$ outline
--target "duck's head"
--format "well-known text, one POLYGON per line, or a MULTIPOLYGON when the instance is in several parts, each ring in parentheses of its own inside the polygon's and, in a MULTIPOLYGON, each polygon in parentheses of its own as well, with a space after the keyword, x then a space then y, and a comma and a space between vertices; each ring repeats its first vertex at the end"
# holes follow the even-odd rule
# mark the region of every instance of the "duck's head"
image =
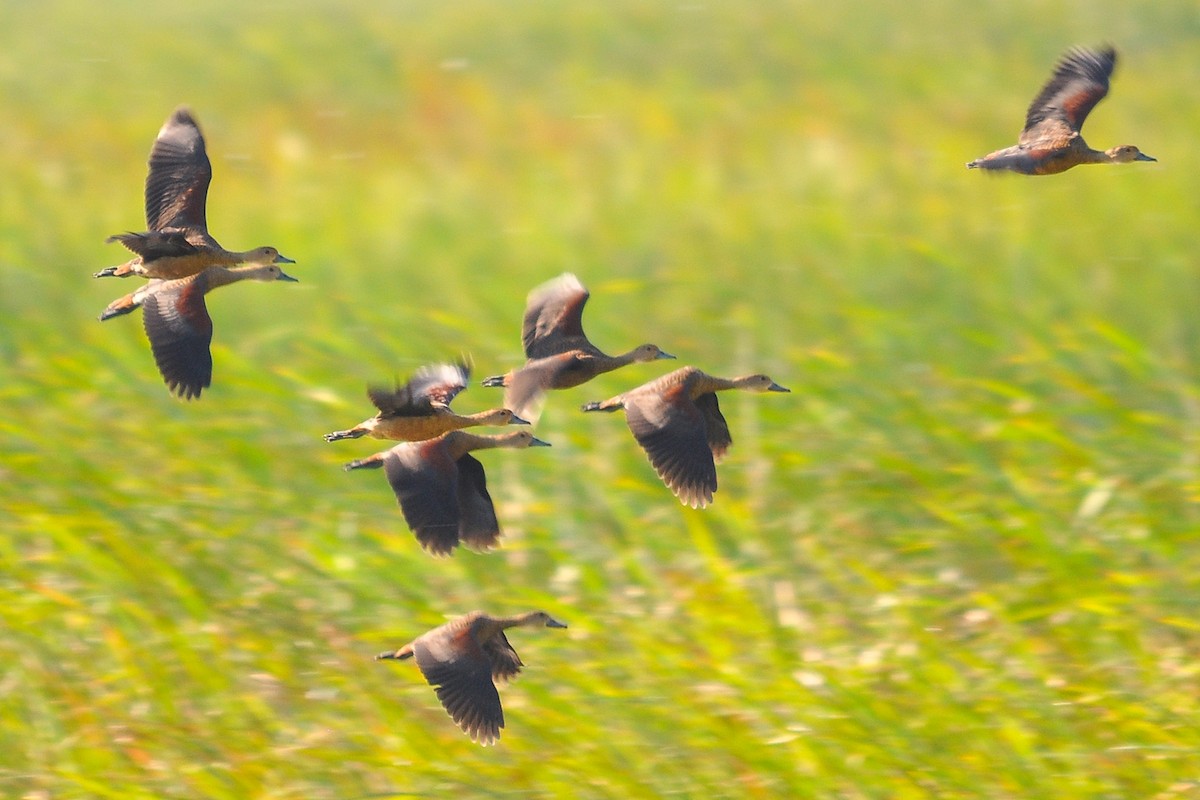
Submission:
POLYGON ((536 447, 534 446, 547 447, 551 446, 550 443, 536 438, 529 430, 520 430, 504 435, 502 438, 507 446, 515 448, 536 447))
POLYGON ((269 246, 263 246, 250 251, 247 255, 246 261, 249 263, 260 264, 277 264, 284 263, 291 264, 297 262, 281 254, 276 248, 269 246))
POLYGON ((674 355, 662 351, 657 345, 651 344, 643 344, 632 351, 632 361, 639 363, 662 359, 675 359, 674 355))
POLYGON ((507 408, 498 408, 486 413, 484 419, 486 420, 484 424, 500 426, 509 425, 531 425, 529 421, 523 419, 507 408))
POLYGON ((1122 145, 1109 149, 1106 153, 1110 161, 1114 163, 1127 163, 1137 161, 1157 162, 1157 159, 1141 152, 1137 146, 1131 145, 1122 145))
POLYGON ((299 282, 297 279, 285 273, 277 264, 270 263, 266 264, 258 265, 250 275, 253 279, 265 282, 278 281, 299 282))
POLYGON ((790 392, 790 390, 776 383, 768 376, 764 374, 755 374, 736 379, 735 383, 738 388, 750 391, 761 392, 790 392))
POLYGON ((531 612, 523 617, 522 625, 533 627, 568 628, 567 624, 552 617, 545 612, 540 610, 531 612))

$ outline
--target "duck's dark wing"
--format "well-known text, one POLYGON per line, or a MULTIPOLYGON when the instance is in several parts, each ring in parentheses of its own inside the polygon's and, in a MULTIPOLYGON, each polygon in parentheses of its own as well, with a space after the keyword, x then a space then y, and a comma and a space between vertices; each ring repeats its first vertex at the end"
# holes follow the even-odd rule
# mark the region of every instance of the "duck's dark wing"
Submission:
POLYGON ((446 631, 443 637, 421 637, 412 644, 417 664, 428 683, 434 687, 438 699, 457 725, 474 740, 483 745, 489 745, 498 741, 500 729, 504 727, 504 718, 499 696, 492 678, 492 666, 487 656, 471 634, 470 626, 464 626, 452 631, 446 631))
POLYGON ((488 550, 495 547, 501 534, 493 503, 486 487, 486 477, 483 465, 475 458, 468 453, 459 457, 457 461, 458 477, 458 499, 460 518, 459 534, 463 541, 476 550, 488 550))
POLYGON ((694 400, 695 404, 703 419, 706 439, 715 461, 719 461, 724 455, 732 443, 732 439, 727 423, 720 410, 716 393, 710 392, 701 395, 694 400))
POLYGON ((407 443, 393 447, 384 463, 386 476, 400 505, 404 518, 423 548, 435 555, 449 555, 459 542, 458 475, 456 467, 438 450, 439 440, 407 443))
POLYGON ((588 350, 591 346, 582 329, 582 313, 590 294, 575 275, 567 273, 537 288, 529 295, 523 322, 522 337, 526 359, 538 359, 577 349, 588 350))
POLYGON ((684 386, 680 384, 661 394, 657 392, 643 392, 627 393, 625 401, 627 423, 634 436, 645 451, 658 475, 682 502, 693 507, 702 507, 710 503, 717 486, 715 463, 706 432, 704 414, 686 396, 684 386))
POLYGON ((491 666, 493 680, 508 680, 518 674, 524 665, 520 658, 507 639, 503 631, 498 631, 493 637, 482 643, 482 649, 489 659, 491 666))
POLYGON ((206 308, 203 281, 198 278, 163 282, 161 289, 150 294, 144 302, 143 324, 157 365, 170 391, 184 399, 199 397, 203 389, 211 385, 212 365, 210 346, 213 331, 211 318, 206 308))
POLYGON ((504 395, 504 406, 521 418, 533 422, 539 417, 544 396, 547 391, 554 386, 559 373, 569 368, 574 359, 572 353, 531 360, 509 375, 504 395))
POLYGON ((418 370, 407 383, 391 389, 378 386, 368 387, 368 396, 375 407, 385 416, 424 416, 433 413, 433 403, 448 406, 455 396, 467 386, 470 372, 466 364, 441 364, 424 367, 418 370))
POLYGON ((200 129, 189 111, 181 107, 168 119, 158 134, 149 158, 149 170, 145 187, 146 224, 153 231, 171 228, 206 230, 206 197, 212 175, 211 166, 200 129))
POLYGON ((1080 130, 1089 112, 1107 95, 1111 75, 1116 64, 1116 52, 1111 46, 1099 51, 1076 49, 1069 50, 1058 63, 1052 76, 1032 102, 1027 112, 1025 125, 1019 141, 1024 144, 1060 133, 1066 135, 1080 130))
POLYGON ((189 238, 188 232, 173 229, 169 230, 116 234, 106 238, 106 243, 119 242, 130 251, 142 257, 144 262, 148 263, 162 258, 173 257, 183 257, 196 254, 199 250, 196 243, 189 238))

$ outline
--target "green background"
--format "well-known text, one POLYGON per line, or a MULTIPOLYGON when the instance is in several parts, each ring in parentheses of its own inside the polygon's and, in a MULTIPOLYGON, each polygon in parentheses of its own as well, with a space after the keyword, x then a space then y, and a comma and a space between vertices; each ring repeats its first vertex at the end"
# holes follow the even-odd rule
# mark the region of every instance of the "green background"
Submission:
MULTIPOLYGON (((1192 0, 1073 3, 561 2, 5 3, 0 18, 0 795, 31 798, 343 798, 395 796, 953 798, 1168 798, 1200 796, 1198 525, 1200 520, 1199 265, 1200 13, 1192 0), (505 534, 500 551, 435 560, 420 551, 380 473, 343 473, 341 464, 384 447, 370 440, 325 444, 320 436, 370 416, 363 386, 469 353, 478 379, 520 363, 519 319, 528 289, 570 270, 594 292, 584 322, 595 343, 612 353, 652 340, 681 361, 632 366, 551 397, 536 431, 553 449, 482 454, 505 534), (195 109, 214 165, 208 224, 230 249, 272 244, 294 259, 299 284, 243 285, 213 293, 215 384, 197 403, 173 400, 160 382, 136 317, 96 323, 97 313, 137 283, 89 277, 125 256, 105 235, 141 227, 146 154, 161 122, 181 102, 195 109), (735 438, 711 509, 684 509, 658 481, 620 419, 576 410, 686 363, 720 375, 766 371, 793 394, 721 398, 735 438), (511 639, 529 666, 502 694, 509 723, 497 748, 479 749, 453 726, 412 664, 375 663, 371 657, 473 607, 504 615, 539 607, 571 623, 568 631, 520 630, 511 639), (1113 88, 1084 131, 1095 147, 1136 143, 1159 163, 1077 169, 1049 179, 975 174, 963 163, 1014 141, 1028 103, 1068 45, 1109 42, 1121 52, 1113 88)), ((497 392, 474 386, 455 402, 462 413, 496 405, 497 392)))

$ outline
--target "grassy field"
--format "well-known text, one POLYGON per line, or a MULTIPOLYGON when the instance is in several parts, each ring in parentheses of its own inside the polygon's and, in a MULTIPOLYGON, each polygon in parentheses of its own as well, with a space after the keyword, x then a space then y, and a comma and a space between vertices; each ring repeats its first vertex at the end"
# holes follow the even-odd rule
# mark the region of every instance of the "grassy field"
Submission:
MULTIPOLYGON (((1200 798, 1200 262, 1200 154, 1200 21, 1194 1, 1070 4, 915 1, 889 12, 861 3, 435 3, 116 3, 6 3, 0 23, 0 796, 30 798, 306 798, 423 797, 1200 798), (469 353, 479 378, 519 364, 521 307, 529 287, 569 269, 593 290, 585 325, 599 346, 617 352, 648 340, 717 375, 765 371, 794 393, 721 399, 735 439, 713 508, 683 509, 658 481, 620 419, 576 410, 664 372, 664 364, 637 365, 551 397, 536 431, 553 449, 483 454, 505 534, 500 551, 436 560, 419 551, 381 474, 341 471, 380 443, 320 441, 370 415, 363 385, 469 353), (181 102, 196 110, 214 164, 208 223, 225 246, 275 245, 294 259, 299 284, 245 285, 213 294, 215 385, 196 403, 167 396, 136 317, 97 324, 98 311, 134 284, 89 276, 124 257, 104 236, 141 227, 145 156, 161 121, 181 102), (506 614, 539 607, 571 623, 567 631, 518 631, 511 639, 529 666, 502 694, 509 723, 497 748, 480 749, 453 727, 415 667, 371 658, 473 607, 506 614), (1087 124, 1093 146, 1135 143, 1160 161, 1036 179, 967 173, 964 162, 1014 141, 1027 104, 1065 47, 1107 41, 1121 50, 1113 91, 1087 124)), ((455 402, 461 412, 492 407, 500 396, 476 385, 455 402)))

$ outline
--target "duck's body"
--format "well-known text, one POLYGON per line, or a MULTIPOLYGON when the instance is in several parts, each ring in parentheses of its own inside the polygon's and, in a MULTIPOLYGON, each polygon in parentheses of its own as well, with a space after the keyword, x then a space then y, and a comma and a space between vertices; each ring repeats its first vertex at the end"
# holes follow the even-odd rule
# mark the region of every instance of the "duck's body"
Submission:
POLYGON ((475 450, 494 448, 522 448, 548 445, 525 430, 493 436, 478 435, 462 430, 455 430, 425 441, 404 442, 390 449, 346 464, 346 470, 383 467, 407 523, 424 549, 436 556, 449 555, 461 541, 473 549, 485 551, 496 546, 501 530, 486 486, 486 477, 482 464, 469 453, 475 450))
POLYGON ((105 242, 119 242, 136 255, 132 260, 94 273, 94 277, 127 277, 132 275, 170 280, 191 276, 213 266, 231 267, 242 263, 265 264, 295 262, 283 256, 273 247, 261 247, 246 251, 230 251, 223 248, 208 232, 206 222, 206 198, 212 172, 203 137, 194 118, 186 108, 180 107, 164 123, 151 150, 145 193, 147 231, 111 235, 105 242))
POLYGON ((396 441, 419 441, 433 438, 447 432, 473 426, 492 425, 529 424, 507 409, 499 408, 462 416, 451 410, 450 403, 467 385, 470 369, 464 364, 440 364, 420 368, 406 384, 390 389, 374 386, 368 388, 368 396, 379 413, 351 429, 326 434, 324 438, 328 442, 365 436, 396 441))
POLYGON ((1058 174, 1080 164, 1122 163, 1157 160, 1140 152, 1136 146, 1124 145, 1101 151, 1088 146, 1080 132, 1086 117, 1107 93, 1116 61, 1116 52, 1111 46, 1098 51, 1073 48, 1060 60, 1053 74, 1028 109, 1025 124, 1017 145, 999 150, 968 163, 966 167, 993 170, 1005 170, 1031 175, 1058 174))
POLYGON ((403 660, 414 658, 426 681, 434 687, 437 697, 456 724, 473 740, 485 746, 494 744, 505 724, 496 682, 508 680, 517 675, 524 664, 507 640, 504 630, 515 627, 542 627, 567 628, 565 624, 540 611, 507 617, 493 617, 478 610, 450 621, 424 634, 398 650, 381 653, 375 658, 403 660))
POLYGON ((295 263, 272 247, 261 247, 246 251, 227 251, 206 234, 209 244, 195 243, 193 232, 167 231, 146 231, 148 232, 118 234, 108 237, 107 243, 118 241, 138 256, 124 263, 95 273, 93 277, 128 277, 134 275, 147 278, 176 279, 191 276, 211 266, 234 266, 246 263, 256 264, 295 263))
POLYGON ((212 361, 210 349, 213 327, 204 296, 216 288, 243 280, 270 281, 297 281, 274 264, 231 267, 210 267, 192 276, 173 280, 152 280, 139 289, 112 302, 99 317, 101 321, 129 313, 140 307, 144 307, 143 323, 157 366, 170 391, 184 399, 199 397, 203 389, 211 385, 212 361))
POLYGON ((760 392, 788 392, 765 375, 753 375, 730 379, 714 377, 692 367, 684 367, 615 397, 583 406, 584 411, 614 411, 624 408, 628 426, 648 457, 658 475, 683 504, 696 508, 704 507, 711 503, 717 487, 716 463, 733 443, 728 427, 719 407, 716 392, 735 389, 760 392))
POLYGON ((1134 161, 1157 161, 1129 145, 1119 146, 1106 151, 1097 151, 1090 148, 1078 133, 1069 139, 1051 141, 1043 140, 1027 145, 1017 145, 994 152, 968 164, 968 168, 979 168, 989 170, 1005 170, 1028 175, 1044 175, 1057 174, 1082 164, 1109 163, 1126 163, 1134 161))
POLYGON ((620 355, 609 356, 590 343, 582 327, 582 312, 590 294, 573 274, 567 273, 534 289, 529 295, 523 322, 522 339, 527 361, 523 367, 483 380, 483 386, 505 386, 505 406, 523 417, 535 415, 534 410, 542 395, 549 390, 578 386, 602 374, 630 364, 674 357, 652 344, 645 344, 620 355))

